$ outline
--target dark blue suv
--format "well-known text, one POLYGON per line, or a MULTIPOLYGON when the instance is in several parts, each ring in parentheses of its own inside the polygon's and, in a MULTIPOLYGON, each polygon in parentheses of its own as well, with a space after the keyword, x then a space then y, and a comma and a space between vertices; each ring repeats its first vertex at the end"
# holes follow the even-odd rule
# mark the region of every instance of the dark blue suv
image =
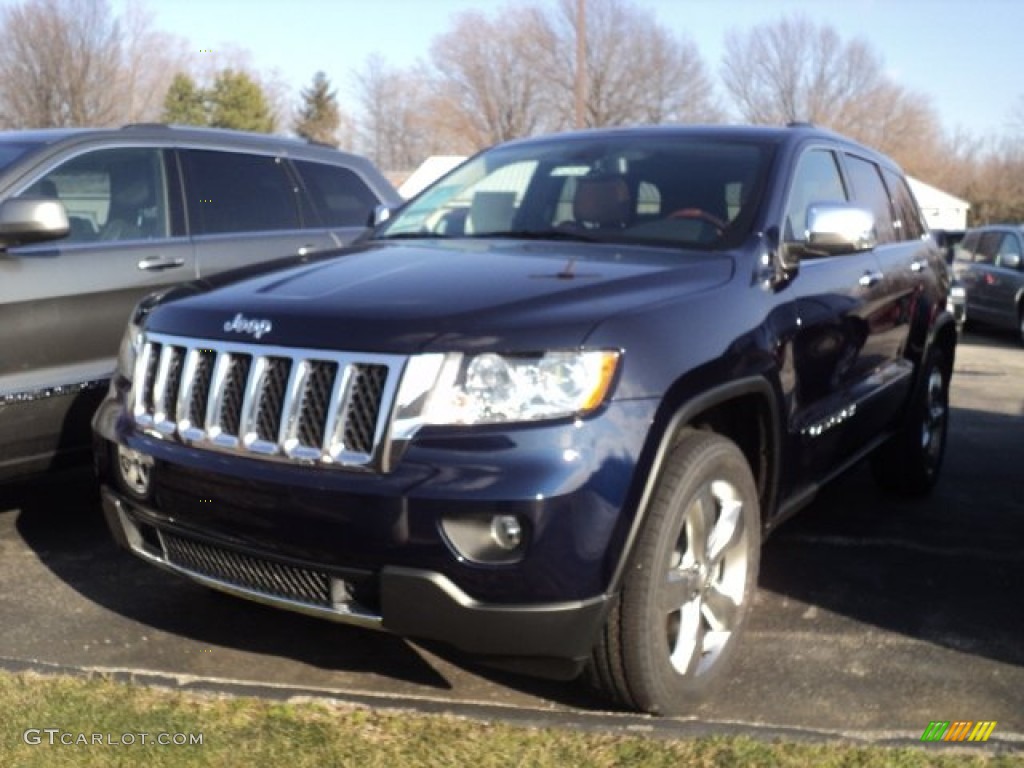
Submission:
POLYGON ((680 713, 699 701, 725 673, 753 601, 762 539, 834 476, 871 454, 878 481, 901 494, 924 494, 932 487, 942 462, 956 331, 946 307, 949 275, 898 167, 871 150, 808 125, 785 128, 653 127, 563 134, 508 143, 474 157, 404 206, 369 237, 335 257, 218 287, 200 281, 141 303, 122 343, 119 370, 93 423, 106 516, 120 543, 155 564, 237 595, 335 620, 441 642, 514 668, 568 678, 580 673, 622 705, 657 713, 680 713))

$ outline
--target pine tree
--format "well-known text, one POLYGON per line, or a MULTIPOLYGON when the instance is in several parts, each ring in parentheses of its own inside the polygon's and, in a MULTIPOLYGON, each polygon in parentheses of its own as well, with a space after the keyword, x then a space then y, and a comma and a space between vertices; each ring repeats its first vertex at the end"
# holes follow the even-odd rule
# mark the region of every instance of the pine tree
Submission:
POLYGON ((298 135, 309 140, 337 146, 338 142, 337 133, 341 120, 335 91, 331 90, 328 79, 323 72, 317 72, 310 87, 302 90, 302 104, 293 127, 298 135))
POLYGON ((208 93, 210 108, 209 124, 214 127, 269 133, 275 131, 275 121, 267 98, 259 84, 244 72, 227 68, 219 73, 208 93))
POLYGON ((161 119, 166 123, 189 125, 209 125, 204 91, 199 88, 191 77, 183 73, 178 73, 174 78, 166 94, 164 101, 164 106, 161 119))

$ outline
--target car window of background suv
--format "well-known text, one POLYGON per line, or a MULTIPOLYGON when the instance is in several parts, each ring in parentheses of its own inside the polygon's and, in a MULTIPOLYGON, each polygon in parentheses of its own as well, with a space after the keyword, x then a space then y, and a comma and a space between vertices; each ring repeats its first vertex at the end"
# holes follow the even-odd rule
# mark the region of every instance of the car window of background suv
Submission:
POLYGON ((299 173, 324 224, 328 226, 353 227, 363 227, 368 225, 378 201, 376 196, 355 172, 348 168, 294 159, 293 164, 299 173))
POLYGON ((50 171, 30 185, 20 196, 55 197, 63 203, 68 215, 70 232, 60 243, 77 243, 166 238, 169 232, 169 217, 165 168, 161 150, 142 148, 116 148, 95 151, 77 156, 50 171))
POLYGON ((297 229, 300 225, 295 189, 278 158, 268 156, 208 150, 187 150, 186 155, 188 205, 195 234, 212 234, 297 229))

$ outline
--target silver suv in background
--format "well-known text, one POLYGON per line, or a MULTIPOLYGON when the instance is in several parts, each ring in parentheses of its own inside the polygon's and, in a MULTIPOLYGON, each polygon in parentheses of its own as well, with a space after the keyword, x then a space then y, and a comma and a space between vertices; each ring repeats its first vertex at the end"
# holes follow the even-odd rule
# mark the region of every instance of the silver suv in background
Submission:
POLYGON ((177 283, 338 247, 362 234, 377 205, 397 206, 402 198, 367 159, 303 141, 231 131, 150 125, 119 128, 0 132, 0 480, 47 468, 89 449, 89 419, 115 366, 118 340, 133 306, 143 295, 177 283))

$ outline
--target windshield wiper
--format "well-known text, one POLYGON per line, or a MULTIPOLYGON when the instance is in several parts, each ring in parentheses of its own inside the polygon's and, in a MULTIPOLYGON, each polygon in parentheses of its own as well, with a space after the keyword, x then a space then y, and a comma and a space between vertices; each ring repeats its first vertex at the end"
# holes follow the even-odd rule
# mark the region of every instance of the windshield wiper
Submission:
POLYGON ((605 239, 581 229, 561 229, 554 228, 542 230, 515 230, 488 232, 472 235, 470 237, 481 238, 521 239, 530 240, 563 240, 585 242, 600 242, 605 239))
POLYGON ((420 231, 418 232, 402 232, 391 234, 378 235, 372 239, 378 240, 389 239, 439 239, 451 236, 441 233, 426 231, 420 231))

